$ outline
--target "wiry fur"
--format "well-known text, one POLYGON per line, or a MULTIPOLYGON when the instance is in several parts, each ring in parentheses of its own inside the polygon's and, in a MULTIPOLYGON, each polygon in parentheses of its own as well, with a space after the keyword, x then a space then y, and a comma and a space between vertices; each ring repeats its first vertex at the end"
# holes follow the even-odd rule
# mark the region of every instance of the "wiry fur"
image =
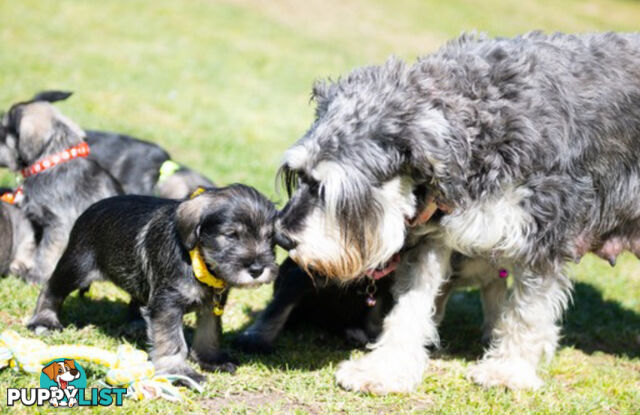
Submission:
POLYGON ((6 203, 0 202, 0 235, 3 235, 0 239, 0 276, 11 274, 20 276, 24 276, 27 270, 31 269, 33 266, 32 262, 36 244, 34 232, 31 224, 27 219, 21 209, 16 206, 6 203))
MULTIPOLYGON (((86 287, 96 278, 107 278, 129 293, 133 303, 143 307, 142 313, 147 322, 148 337, 152 347, 151 356, 157 372, 187 375, 198 382, 205 378, 189 367, 185 360, 189 353, 183 330, 183 314, 191 310, 197 312, 197 326, 190 355, 205 370, 235 371, 235 365, 228 355, 220 350, 221 332, 220 317, 212 314, 214 289, 196 280, 188 252, 197 247, 201 250, 206 265, 213 275, 232 287, 251 286, 271 282, 277 273, 273 237, 273 220, 276 212, 272 203, 254 189, 241 185, 232 185, 224 188, 208 190, 195 198, 183 202, 142 196, 121 196, 103 200, 91 206, 77 221, 71 233, 69 243, 52 276, 40 293, 35 312, 27 327, 37 332, 62 328, 58 315, 64 299, 75 289, 86 287)), ((226 290, 221 301, 226 302, 226 290)))
MULTIPOLYGON (((97 201, 122 192, 120 185, 112 176, 93 161, 85 158, 76 158, 26 178, 23 184, 24 197, 19 206, 33 226, 39 238, 33 262, 33 267, 24 271, 22 276, 30 281, 43 282, 49 278, 66 245, 69 233, 74 221, 88 206, 97 201)), ((0 166, 7 166, 13 170, 18 170, 81 143, 85 136, 83 130, 48 102, 35 100, 13 105, 2 120, 3 133, 0 137, 0 166)))
MULTIPOLYGON (((385 223, 395 223, 409 242, 416 235, 428 234, 423 242, 435 251, 456 250, 510 270, 516 282, 498 320, 493 345, 471 376, 484 386, 500 384, 515 388, 540 386, 535 370, 541 354, 552 352, 558 340, 556 321, 569 300, 570 284, 562 272, 564 263, 592 251, 613 262, 623 248, 640 255, 640 44, 640 34, 547 35, 532 33, 511 39, 464 35, 409 66, 393 58, 383 66, 360 68, 336 82, 320 83, 314 89, 317 118, 305 136, 286 153, 281 173, 293 193, 278 222, 279 240, 302 267, 315 268, 336 278, 351 279, 390 259, 383 254, 408 249, 401 237, 385 238, 389 231, 385 223), (414 196, 398 196, 396 201, 408 222, 418 212, 420 200, 410 200, 417 195, 434 197, 443 211, 427 228, 399 225, 398 212, 385 205, 379 194, 394 179, 412 184, 414 196), (331 239, 334 247, 329 254, 316 255, 311 245, 331 239), (317 168, 329 162, 339 178, 331 178, 317 168)), ((338 382, 346 388, 382 392, 411 389, 419 382, 424 360, 421 342, 433 340, 430 314, 392 313, 386 319, 383 345, 359 362, 349 363, 338 372, 338 382), (408 339, 391 326, 409 324, 405 319, 421 320, 422 329, 408 339), (388 364, 394 353, 405 356, 395 372, 388 364)), ((446 267, 441 263, 426 268, 427 254, 416 265, 436 281, 446 281, 446 267)), ((403 265, 397 281, 422 277, 403 265)))
MULTIPOLYGON (((85 139, 92 150, 88 158, 96 162, 113 176, 122 186, 124 193, 129 194, 147 195, 173 199, 184 199, 199 187, 212 187, 213 183, 202 175, 180 164, 179 170, 164 180, 160 181, 160 170, 163 163, 170 160, 168 152, 156 144, 123 134, 91 130, 87 130, 85 139)), ((64 100, 71 96, 72 92, 50 90, 37 93, 31 100, 53 103, 64 100)))

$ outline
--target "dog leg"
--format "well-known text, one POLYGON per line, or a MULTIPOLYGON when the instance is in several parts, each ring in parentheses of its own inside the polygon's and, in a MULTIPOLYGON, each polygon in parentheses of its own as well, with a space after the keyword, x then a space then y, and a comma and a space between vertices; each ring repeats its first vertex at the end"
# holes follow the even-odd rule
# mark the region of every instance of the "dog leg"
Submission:
POLYGON ((235 339, 234 345, 247 353, 268 353, 273 351, 273 343, 284 327, 291 313, 303 296, 313 290, 313 284, 311 278, 294 263, 291 259, 287 259, 280 267, 280 271, 272 300, 254 323, 235 339))
POLYGON ((440 244, 427 242, 407 253, 396 271, 396 279, 392 290, 397 302, 385 319, 383 332, 377 342, 369 347, 373 350, 361 358, 348 360, 340 364, 336 373, 337 383, 345 389, 380 394, 412 391, 421 381, 428 358, 425 346, 438 342, 437 328, 433 319, 435 311, 435 300, 441 285, 449 271, 450 250, 440 244))
POLYGON ((541 356, 546 355, 548 359, 553 355, 558 339, 560 329, 556 322, 564 310, 570 298, 571 282, 564 276, 551 276, 536 277, 527 272, 515 274, 514 286, 505 305, 505 309, 497 322, 493 332, 494 338, 491 346, 479 364, 472 368, 469 374, 474 381, 486 387, 501 385, 514 389, 534 389, 540 387, 543 383, 536 373, 536 368, 541 356))
POLYGON ((228 353, 220 350, 220 346, 222 337, 221 322, 220 317, 213 314, 212 309, 212 304, 208 303, 199 307, 197 311, 197 325, 190 355, 192 359, 198 363, 203 370, 214 372, 225 372, 234 373, 236 369, 237 363, 228 353))
POLYGON ((77 266, 76 261, 79 257, 73 253, 68 253, 61 258, 51 278, 47 281, 39 294, 35 311, 33 316, 27 325, 29 329, 34 331, 39 334, 48 329, 59 330, 64 329, 58 318, 61 306, 68 295, 77 288, 82 286, 85 279, 87 270, 77 266))
POLYGON ((42 239, 36 249, 34 260, 34 264, 27 274, 27 281, 31 282, 42 283, 46 281, 52 274, 58 261, 61 257, 66 246, 71 226, 62 226, 61 224, 49 225, 43 229, 42 239))
POLYGON ((36 249, 36 243, 33 230, 29 222, 25 220, 18 225, 17 235, 14 235, 16 242, 15 256, 10 265, 10 270, 11 274, 19 277, 25 279, 34 266, 34 257, 36 249))
POLYGON ((489 283, 482 286, 480 291, 483 310, 483 324, 482 329, 483 333, 482 338, 483 342, 487 343, 491 340, 492 331, 495 326, 506 301, 507 283, 505 279, 497 278, 490 281, 489 283))
POLYGON ((187 363, 188 349, 183 330, 183 311, 179 304, 166 303, 171 296, 167 293, 156 293, 146 311, 148 320, 147 327, 148 338, 152 346, 151 357, 157 373, 186 376, 198 383, 204 382, 207 378, 193 369, 187 363))

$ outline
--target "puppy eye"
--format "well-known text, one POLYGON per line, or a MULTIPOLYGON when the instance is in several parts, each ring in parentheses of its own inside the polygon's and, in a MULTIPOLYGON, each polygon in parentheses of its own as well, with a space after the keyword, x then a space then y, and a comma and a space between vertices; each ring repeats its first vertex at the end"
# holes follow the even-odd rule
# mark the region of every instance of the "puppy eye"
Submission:
POLYGON ((231 239, 234 239, 238 237, 238 232, 236 231, 229 231, 224 233, 224 236, 231 239))

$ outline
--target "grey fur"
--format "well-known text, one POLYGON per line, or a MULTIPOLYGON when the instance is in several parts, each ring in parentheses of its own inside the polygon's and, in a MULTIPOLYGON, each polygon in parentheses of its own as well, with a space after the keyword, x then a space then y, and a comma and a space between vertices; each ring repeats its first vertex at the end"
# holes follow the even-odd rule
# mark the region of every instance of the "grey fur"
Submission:
MULTIPOLYGON (((68 236, 74 221, 88 206, 101 199, 121 193, 121 188, 114 178, 93 161, 83 158, 76 158, 26 178, 23 184, 24 197, 19 206, 33 226, 39 238, 32 267, 23 275, 28 281, 41 282, 46 281, 50 276, 67 243, 68 236)), ((2 120, 4 135, 0 136, 0 165, 4 165, 13 170, 19 170, 47 157, 81 143, 85 132, 46 101, 29 101, 13 105, 2 120)))
MULTIPOLYGON (((304 245, 301 234, 312 209, 333 207, 342 238, 358 248, 348 258, 367 258, 376 245, 366 233, 379 229, 389 212, 374 198, 383 184, 396 177, 409 178, 414 187, 416 213, 429 194, 454 213, 441 212, 425 227, 398 229, 408 237, 403 251, 431 240, 489 263, 510 266, 516 283, 502 311, 497 337, 479 370, 471 376, 484 385, 503 384, 514 387, 540 386, 533 370, 519 375, 512 363, 519 358, 535 367, 539 354, 552 352, 559 333, 553 322, 560 317, 570 298, 570 283, 562 271, 567 260, 577 261, 588 252, 594 252, 614 264, 616 256, 625 248, 640 256, 640 34, 623 34, 547 35, 535 31, 519 37, 491 39, 485 36, 464 35, 409 66, 395 58, 380 66, 360 68, 335 82, 317 83, 312 94, 317 104, 316 119, 307 133, 288 152, 280 172, 292 196, 279 219, 277 240, 287 248, 304 245), (502 228, 500 238, 509 240, 507 244, 466 240, 464 246, 452 242, 451 232, 463 232, 462 226, 453 227, 451 218, 474 214, 479 218, 499 218, 502 212, 493 202, 513 196, 514 188, 519 192, 516 204, 508 207, 520 217, 502 228), (338 191, 318 177, 318 167, 327 161, 344 171, 338 191), (527 310, 545 310, 545 315, 537 318, 527 310)), ((348 388, 358 388, 356 379, 369 361, 365 359, 344 367, 338 381, 348 388)), ((348 279, 363 274, 365 261, 346 262, 344 258, 331 258, 335 263, 350 264, 348 279)), ((334 269, 305 250, 304 267, 316 265, 322 271, 334 269)), ((399 382, 379 388, 383 391, 407 388, 399 382)))

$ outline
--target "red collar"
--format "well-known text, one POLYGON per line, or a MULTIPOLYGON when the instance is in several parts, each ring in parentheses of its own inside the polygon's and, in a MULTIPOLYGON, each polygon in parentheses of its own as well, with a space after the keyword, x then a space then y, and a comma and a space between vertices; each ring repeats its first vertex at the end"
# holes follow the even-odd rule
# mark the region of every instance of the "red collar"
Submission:
POLYGON ((86 142, 82 142, 75 146, 41 160, 22 170, 21 173, 24 178, 30 177, 50 168, 78 157, 87 157, 90 152, 89 146, 86 142))

